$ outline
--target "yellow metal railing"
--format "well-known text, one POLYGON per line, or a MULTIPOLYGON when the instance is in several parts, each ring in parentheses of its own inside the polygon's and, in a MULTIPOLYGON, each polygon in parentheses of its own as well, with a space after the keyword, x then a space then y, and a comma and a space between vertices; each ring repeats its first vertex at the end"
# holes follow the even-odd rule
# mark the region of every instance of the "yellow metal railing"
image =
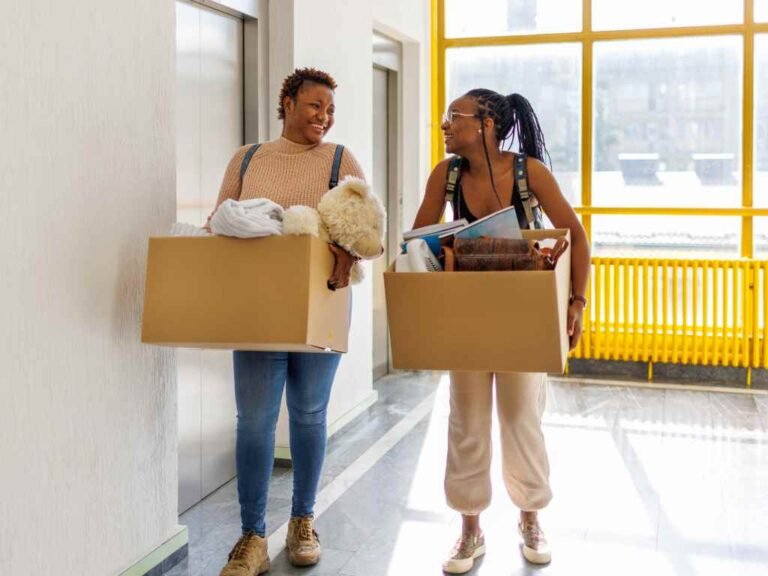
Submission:
POLYGON ((608 360, 655 362, 752 368, 768 368, 768 261, 619 258, 594 258, 592 265, 589 313, 585 316, 584 335, 572 357, 608 360))

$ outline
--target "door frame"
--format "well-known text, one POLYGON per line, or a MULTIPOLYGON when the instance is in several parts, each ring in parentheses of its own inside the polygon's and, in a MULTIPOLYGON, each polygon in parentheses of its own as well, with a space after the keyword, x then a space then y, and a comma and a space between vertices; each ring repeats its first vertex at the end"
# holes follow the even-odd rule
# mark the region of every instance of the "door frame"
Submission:
MULTIPOLYGON (((388 167, 387 213, 387 231, 385 240, 389 257, 392 260, 399 251, 399 239, 402 235, 403 176, 402 139, 402 47, 400 42, 374 30, 373 37, 373 68, 387 72, 387 99, 388 107, 387 116, 388 120, 387 131, 388 148, 387 153, 388 167)), ((374 366, 373 380, 375 381, 391 372, 391 350, 388 343, 386 367, 383 371, 374 366)), ((387 325, 387 336, 390 331, 387 325)))

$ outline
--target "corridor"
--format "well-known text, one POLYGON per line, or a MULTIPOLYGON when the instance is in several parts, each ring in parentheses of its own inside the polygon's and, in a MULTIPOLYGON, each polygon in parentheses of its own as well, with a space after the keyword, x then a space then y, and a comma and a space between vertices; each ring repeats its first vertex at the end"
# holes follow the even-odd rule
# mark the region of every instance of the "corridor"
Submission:
MULTIPOLYGON (((501 482, 498 457, 494 461, 494 503, 481 519, 489 549, 470 574, 487 575, 709 575, 762 576, 768 564, 768 500, 768 396, 729 392, 616 386, 551 379, 544 428, 551 461, 554 501, 540 517, 553 549, 553 563, 543 568, 526 565, 520 553, 516 531, 517 512, 508 501, 501 482)), ((268 521, 273 574, 380 576, 441 574, 441 561, 460 532, 460 518, 445 506, 442 488, 448 409, 448 377, 437 373, 393 375, 378 381, 379 402, 331 438, 317 509, 317 526, 324 552, 320 564, 310 569, 291 568, 282 550, 290 508, 291 470, 276 468, 271 488, 268 521)), ((217 576, 239 534, 236 484, 233 480, 180 518, 190 531, 189 557, 166 576, 217 576)))

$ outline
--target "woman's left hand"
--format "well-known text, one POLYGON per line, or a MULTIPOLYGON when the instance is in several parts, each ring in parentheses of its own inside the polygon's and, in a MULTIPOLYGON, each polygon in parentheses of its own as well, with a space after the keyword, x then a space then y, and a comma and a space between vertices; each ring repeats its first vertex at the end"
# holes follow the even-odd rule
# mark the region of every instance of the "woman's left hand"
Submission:
POLYGON ((329 248, 334 255, 335 259, 334 269, 332 274, 327 283, 329 289, 334 290, 343 288, 349 285, 351 269, 357 259, 351 255, 345 250, 339 246, 333 244, 329 244, 329 248))
POLYGON ((584 307, 583 303, 577 300, 575 300, 569 304, 567 325, 570 342, 569 350, 573 350, 576 346, 581 336, 583 328, 583 319, 584 307))

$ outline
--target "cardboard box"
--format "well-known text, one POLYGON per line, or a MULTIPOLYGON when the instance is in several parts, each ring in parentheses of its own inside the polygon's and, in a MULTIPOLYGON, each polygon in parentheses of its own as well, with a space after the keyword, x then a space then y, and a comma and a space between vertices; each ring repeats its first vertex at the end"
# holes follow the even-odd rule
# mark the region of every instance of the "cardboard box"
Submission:
MULTIPOLYGON (((563 373, 568 350, 567 314, 570 285, 570 244, 553 271, 396 273, 391 269, 384 275, 391 343, 393 367, 397 369, 563 373)), ((565 237, 570 240, 569 229, 523 231, 523 237, 539 239, 565 237)))
POLYGON ((349 288, 333 291, 326 287, 333 268, 333 256, 326 243, 312 236, 278 236, 258 239, 236 239, 220 237, 150 237, 142 331, 142 342, 177 347, 319 352, 331 350, 341 352, 348 351, 350 300, 349 288))

